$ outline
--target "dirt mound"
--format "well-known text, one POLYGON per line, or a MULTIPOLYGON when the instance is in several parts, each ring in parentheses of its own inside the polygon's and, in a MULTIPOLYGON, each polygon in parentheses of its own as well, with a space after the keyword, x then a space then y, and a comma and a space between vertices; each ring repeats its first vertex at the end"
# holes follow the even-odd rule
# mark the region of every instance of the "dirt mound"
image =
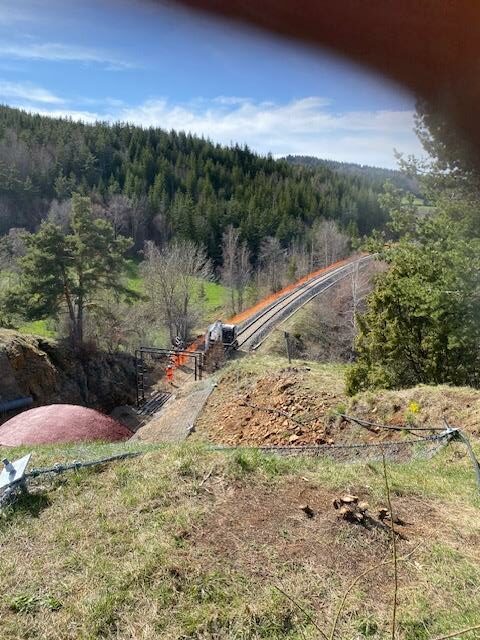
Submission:
POLYGON ((236 445, 246 443, 254 445, 301 444, 324 444, 333 443, 332 430, 333 424, 331 418, 342 397, 335 381, 319 386, 314 393, 311 387, 312 382, 316 387, 317 375, 307 366, 282 368, 267 375, 259 376, 252 380, 251 376, 242 377, 240 382, 234 370, 221 377, 218 387, 196 425, 198 433, 207 435, 212 440, 229 445, 236 445))
POLYGON ((0 427, 0 445, 7 446, 13 446, 60 443, 66 443, 97 440, 113 442, 128 439, 132 434, 128 429, 115 420, 92 409, 73 405, 58 404, 38 407, 22 413, 9 420, 0 427))
MULTIPOLYGON (((344 392, 344 368, 310 363, 294 366, 279 366, 284 360, 258 357, 248 362, 236 363, 220 378, 218 387, 209 400, 196 425, 197 434, 212 441, 230 446, 245 445, 261 446, 282 445, 292 446, 390 442, 405 439, 405 433, 380 429, 369 429, 341 418, 339 414, 347 414, 375 422, 402 427, 416 426, 442 428, 446 419, 448 423, 476 436, 480 436, 480 391, 467 388, 420 386, 408 390, 367 392, 350 399, 344 392)), ((429 431, 421 431, 420 435, 429 435, 429 431)))

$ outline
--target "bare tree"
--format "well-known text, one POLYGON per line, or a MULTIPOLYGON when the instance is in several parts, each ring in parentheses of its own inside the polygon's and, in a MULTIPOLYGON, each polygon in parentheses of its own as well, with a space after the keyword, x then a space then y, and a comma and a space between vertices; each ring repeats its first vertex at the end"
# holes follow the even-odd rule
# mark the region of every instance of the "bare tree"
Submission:
POLYGON ((184 341, 188 340, 192 330, 200 319, 201 313, 201 301, 198 296, 196 284, 199 280, 207 280, 211 279, 212 269, 211 264, 204 249, 187 240, 173 242, 161 248, 150 242, 146 243, 144 268, 146 292, 150 300, 156 317, 161 317, 168 330, 172 342, 178 336, 184 341))
POLYGON ((103 213, 104 217, 111 222, 114 228, 115 235, 122 234, 133 238, 135 248, 141 247, 145 234, 145 218, 144 214, 146 203, 141 200, 133 200, 122 194, 115 194, 110 197, 106 208, 103 213))
POLYGON ((359 313, 363 308, 363 302, 372 289, 372 280, 373 276, 376 271, 376 263, 375 262, 367 267, 356 262, 353 266, 348 282, 349 288, 345 313, 345 319, 351 331, 351 337, 352 345, 357 332, 357 317, 359 313))
POLYGON ((238 305, 238 310, 242 311, 244 307, 245 297, 245 292, 251 280, 252 269, 251 266, 251 255, 246 242, 243 242, 240 246, 238 254, 238 266, 236 284, 235 284, 237 293, 238 305))
POLYGON ((110 197, 104 213, 105 218, 110 221, 114 229, 115 235, 126 232, 128 228, 128 225, 132 204, 130 200, 127 196, 120 194, 115 194, 110 197))
POLYGON ((230 289, 230 304, 232 313, 236 313, 236 304, 235 289, 234 287, 237 269, 237 255, 239 240, 239 231, 232 226, 229 226, 223 234, 222 241, 222 256, 221 279, 223 284, 230 289))
POLYGON ((54 162, 53 154, 48 144, 29 146, 25 141, 20 138, 15 130, 11 129, 4 130, 0 142, 0 162, 4 163, 8 166, 15 169, 19 177, 24 180, 34 171, 41 172, 45 174, 52 169, 54 162))
POLYGON ((260 262, 262 266, 262 271, 266 281, 268 289, 272 294, 281 288, 283 280, 285 268, 285 252, 282 248, 278 239, 274 237, 267 237, 262 243, 260 249, 260 262))
POLYGON ((289 282, 294 282, 299 278, 307 274, 313 270, 310 261, 310 256, 307 245, 303 241, 295 240, 289 245, 288 256, 287 278, 289 282))
POLYGON ((223 262, 221 270, 221 275, 222 283, 230 288, 230 301, 232 314, 243 309, 245 290, 250 281, 251 273, 250 252, 246 243, 241 241, 239 230, 230 225, 223 234, 222 247, 222 252, 223 262))
MULTIPOLYGON (((298 314, 298 318, 290 328, 291 338, 291 347, 296 357, 303 357, 323 361, 347 362, 353 360, 354 350, 354 342, 357 330, 356 316, 363 311, 366 297, 372 289, 374 275, 383 267, 377 261, 362 265, 355 265, 351 273, 323 294, 314 299, 302 312, 298 314)), ((275 349, 278 353, 284 353, 283 341, 278 337, 275 349)))
POLYGON ((348 255, 349 243, 348 236, 341 232, 333 220, 322 219, 315 222, 311 230, 311 268, 320 268, 325 267, 343 258, 348 255))
POLYGON ((87 340, 92 342, 102 349, 111 353, 122 351, 133 352, 141 344, 153 344, 161 330, 161 324, 155 316, 151 305, 142 300, 133 305, 120 302, 110 291, 102 292, 102 294, 97 303, 90 310, 86 319, 85 334, 87 340))
POLYGON ((48 214, 48 220, 53 223, 61 227, 66 231, 69 227, 71 216, 71 203, 72 203, 71 199, 60 201, 55 199, 51 202, 48 214))
POLYGON ((152 219, 151 227, 153 231, 156 242, 161 245, 166 243, 171 240, 172 235, 172 231, 171 226, 168 220, 168 217, 165 211, 159 211, 152 219))
POLYGON ((16 279, 20 270, 18 262, 20 258, 24 256, 26 251, 25 239, 29 234, 24 228, 11 228, 6 235, 0 238, 0 269, 3 273, 3 277, 10 286, 16 279))

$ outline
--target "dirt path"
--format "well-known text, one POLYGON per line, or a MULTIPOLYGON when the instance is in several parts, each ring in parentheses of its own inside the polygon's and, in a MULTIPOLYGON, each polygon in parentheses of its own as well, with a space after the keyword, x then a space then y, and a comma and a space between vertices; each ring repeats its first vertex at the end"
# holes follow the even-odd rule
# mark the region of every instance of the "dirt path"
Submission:
POLYGON ((151 420, 137 431, 131 440, 140 440, 146 442, 181 442, 186 438, 204 406, 214 387, 214 382, 210 379, 186 384, 176 395, 171 397, 157 414, 153 416, 151 420))

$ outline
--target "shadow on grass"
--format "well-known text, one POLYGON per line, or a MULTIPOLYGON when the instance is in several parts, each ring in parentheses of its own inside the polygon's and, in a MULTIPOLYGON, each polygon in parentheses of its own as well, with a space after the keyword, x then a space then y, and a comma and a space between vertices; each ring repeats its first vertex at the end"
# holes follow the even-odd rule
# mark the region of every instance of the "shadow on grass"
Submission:
POLYGON ((51 501, 47 494, 42 492, 32 493, 22 492, 10 507, 10 510, 16 515, 27 515, 36 518, 40 515, 42 511, 51 505, 51 501))

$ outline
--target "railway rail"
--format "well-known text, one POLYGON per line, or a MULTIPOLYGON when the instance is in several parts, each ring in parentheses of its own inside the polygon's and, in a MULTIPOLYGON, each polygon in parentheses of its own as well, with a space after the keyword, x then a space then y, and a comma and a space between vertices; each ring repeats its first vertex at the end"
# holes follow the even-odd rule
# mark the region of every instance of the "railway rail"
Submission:
POLYGON ((278 325, 286 320, 305 304, 350 274, 357 265, 361 268, 374 258, 371 254, 353 260, 310 279, 259 311, 259 312, 238 325, 237 332, 238 349, 246 351, 256 349, 278 325))
MULTIPOLYGON (((252 309, 245 312, 246 316, 239 322, 235 323, 236 318, 232 318, 228 324, 217 321, 209 327, 206 334, 198 337, 186 350, 153 348, 142 346, 136 352, 136 369, 137 407, 143 407, 146 403, 147 409, 155 409, 154 397, 146 398, 144 377, 147 370, 144 360, 144 354, 169 358, 170 368, 173 375, 173 369, 193 359, 194 368, 191 373, 197 380, 197 375, 201 378, 207 357, 213 352, 212 346, 218 344, 222 347, 221 352, 223 358, 224 352, 239 349, 245 351, 255 350, 279 324, 285 321, 308 302, 346 277, 357 267, 361 268, 375 257, 371 255, 365 255, 338 263, 325 270, 299 282, 296 286, 278 294, 279 297, 262 306, 258 305, 252 309)), ((212 365, 215 369, 215 360, 212 365)))

